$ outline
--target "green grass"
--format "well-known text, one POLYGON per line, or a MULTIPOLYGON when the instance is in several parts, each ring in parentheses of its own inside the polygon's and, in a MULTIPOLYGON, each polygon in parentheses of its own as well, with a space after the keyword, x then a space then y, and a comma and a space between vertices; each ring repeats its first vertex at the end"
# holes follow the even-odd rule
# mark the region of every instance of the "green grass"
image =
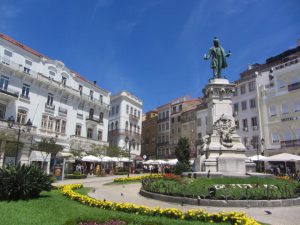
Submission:
POLYGON ((190 179, 186 178, 178 181, 173 179, 154 179, 145 181, 144 189, 151 192, 160 193, 169 195, 180 196, 184 196, 193 198, 197 198, 198 195, 202 198, 225 199, 273 199, 290 198, 298 196, 295 191, 298 184, 294 181, 289 181, 280 179, 270 178, 265 178, 251 177, 249 178, 212 178, 190 179), (236 188, 227 185, 226 188, 216 190, 215 194, 210 193, 208 189, 212 187, 217 184, 254 184, 256 187, 247 189, 245 188, 236 188), (261 185, 273 185, 278 188, 270 187, 267 188, 261 185))
POLYGON ((135 180, 133 181, 116 182, 110 182, 103 185, 123 185, 128 184, 141 183, 141 180, 135 180))
MULTIPOLYGON (((198 225, 199 222, 175 220, 161 217, 152 217, 113 211, 90 207, 71 200, 64 196, 57 190, 53 190, 50 192, 42 192, 41 197, 40 198, 27 201, 0 201, 0 216, 1 214, 0 224, 11 225, 70 225, 76 224, 80 221, 92 221, 103 222, 108 220, 115 219, 126 221, 128 224, 143 225, 163 225, 167 224, 178 225, 198 225)), ((86 194, 91 189, 83 188, 75 191, 82 194, 86 194)), ((216 223, 220 225, 228 225, 228 223, 216 223)), ((203 225, 207 225, 212 223, 200 223, 203 225)))

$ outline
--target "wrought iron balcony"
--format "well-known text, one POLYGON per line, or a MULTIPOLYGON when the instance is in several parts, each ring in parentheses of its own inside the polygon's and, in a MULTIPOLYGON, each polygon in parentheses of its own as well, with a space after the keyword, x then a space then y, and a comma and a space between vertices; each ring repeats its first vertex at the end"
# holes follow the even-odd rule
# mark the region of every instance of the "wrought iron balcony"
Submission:
POLYGON ((288 85, 288 91, 292 91, 295 90, 300 89, 300 82, 298 82, 288 85))
POLYGON ((97 117, 94 115, 90 115, 86 117, 86 121, 89 122, 91 122, 103 124, 103 118, 102 120, 98 117, 97 117))
POLYGON ((0 87, 0 93, 2 93, 14 98, 18 98, 19 96, 19 92, 12 89, 8 87, 0 87))

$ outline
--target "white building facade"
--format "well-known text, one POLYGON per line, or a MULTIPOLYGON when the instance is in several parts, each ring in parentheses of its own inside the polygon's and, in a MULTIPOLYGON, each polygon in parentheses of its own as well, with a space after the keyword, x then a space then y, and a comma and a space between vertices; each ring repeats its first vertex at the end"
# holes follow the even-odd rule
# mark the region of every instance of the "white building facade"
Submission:
POLYGON ((266 155, 272 155, 284 152, 300 155, 300 58, 298 53, 298 56, 292 57, 287 61, 274 67, 271 72, 265 72, 266 76, 272 77, 272 80, 266 85, 262 87, 263 94, 262 99, 263 104, 262 105, 263 115, 262 120, 264 127, 263 131, 266 141, 265 145, 266 149, 266 155))
MULTIPOLYGON (((63 146, 65 153, 71 149, 88 151, 93 145, 108 146, 107 138, 109 105, 110 101, 110 93, 97 86, 95 82, 90 82, 75 72, 66 67, 63 62, 57 60, 53 60, 25 46, 5 35, 0 34, 0 120, 7 121, 9 117, 13 116, 18 124, 24 124, 30 119, 34 127, 31 132, 33 143, 39 141, 43 138, 54 138, 58 144, 63 146)), ((20 153, 19 160, 23 163, 30 163, 32 151, 26 152, 27 153, 20 153)), ((2 122, 1 130, 7 130, 7 124, 2 122)))
POLYGON ((127 136, 131 142, 134 138, 135 144, 130 147, 131 157, 140 156, 141 152, 141 148, 142 116, 143 115, 142 110, 143 102, 138 98, 127 91, 123 91, 119 93, 111 96, 111 108, 109 114, 109 145, 115 147, 119 147, 125 151, 129 151, 129 145, 126 146, 125 140, 127 136))

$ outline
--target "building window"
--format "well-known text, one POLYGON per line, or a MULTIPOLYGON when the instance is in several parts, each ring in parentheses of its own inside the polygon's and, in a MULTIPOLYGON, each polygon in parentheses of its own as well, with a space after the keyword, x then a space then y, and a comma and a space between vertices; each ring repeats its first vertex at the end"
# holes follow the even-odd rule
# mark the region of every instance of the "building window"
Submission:
POLYGON ((169 130, 169 123, 167 121, 166 126, 166 130, 169 130))
POLYGON ((244 131, 247 131, 248 129, 248 123, 247 119, 243 119, 243 127, 244 131))
POLYGON ((132 126, 133 126, 131 122, 130 124, 130 132, 132 132, 132 126))
POLYGON ((27 98, 28 98, 30 87, 28 84, 23 83, 22 92, 21 96, 27 98))
POLYGON ((129 130, 128 129, 129 124, 128 121, 126 121, 125 126, 125 130, 129 130))
POLYGON ((198 118, 197 121, 197 126, 201 126, 201 118, 198 118))
POLYGON ((79 85, 79 92, 81 96, 83 91, 83 86, 81 85, 79 85))
POLYGON ((251 92, 255 90, 255 82, 253 81, 248 84, 249 90, 249 92, 251 92))
POLYGON ((284 135, 284 139, 285 141, 289 141, 292 140, 292 136, 291 131, 287 130, 288 131, 285 131, 284 135))
POLYGON ((50 117, 48 119, 48 130, 51 130, 52 132, 53 128, 54 118, 50 117))
POLYGON ((63 120, 61 122, 61 133, 64 134, 65 134, 66 130, 66 122, 67 121, 63 120))
POLYGON ((202 133, 198 133, 198 135, 197 133, 198 139, 202 139, 202 133))
POLYGON ((181 132, 181 128, 179 126, 177 129, 178 134, 179 133, 181 132))
POLYGON ((234 112, 238 112, 239 110, 239 103, 235 103, 234 106, 234 112))
POLYGON ((61 120, 60 119, 56 119, 55 130, 55 132, 60 132, 61 124, 61 120))
POLYGON ((277 132, 273 132, 271 136, 272 136, 272 143, 279 143, 280 139, 279 141, 279 134, 277 132))
POLYGON ((10 57, 12 57, 12 52, 8 51, 9 50, 4 49, 4 55, 10 57))
POLYGON ((57 74, 53 71, 49 70, 49 75, 54 76, 57 74))
POLYGON ((158 125, 158 130, 161 131, 161 125, 158 125))
POLYGON ((62 84, 65 85, 66 85, 67 78, 62 76, 62 84))
POLYGON ((119 105, 117 105, 116 108, 116 116, 119 112, 119 105))
POLYGON ((243 111, 247 109, 247 101, 242 101, 241 103, 241 107, 243 111))
POLYGON ((99 98, 101 105, 103 102, 103 95, 100 95, 99 98))
POLYGON ((166 130, 165 129, 165 124, 162 124, 162 131, 166 130))
POLYGON ((177 119, 178 122, 182 121, 181 120, 181 116, 178 116, 177 119))
POLYGON ((115 124, 115 129, 118 130, 118 121, 116 121, 115 124))
POLYGON ((300 101, 296 101, 295 103, 294 101, 294 110, 295 112, 299 112, 300 110, 300 101))
POLYGON ((89 119, 93 119, 94 113, 94 109, 92 108, 90 108, 89 113, 89 119))
POLYGON ((282 114, 284 115, 289 113, 289 109, 287 104, 282 104, 282 114))
POLYGON ((81 125, 77 124, 76 126, 75 133, 76 136, 81 136, 81 125))
POLYGON ((297 129, 296 132, 296 136, 297 140, 300 140, 300 129, 297 129))
POLYGON ((93 129, 92 128, 88 128, 87 131, 87 137, 88 139, 92 139, 93 137, 93 129))
POLYGON ((32 66, 32 62, 29 60, 25 59, 25 64, 29 66, 32 66))
POLYGON ((99 122, 102 123, 103 123, 104 113, 102 112, 100 112, 99 117, 99 122))
POLYGON ((177 112, 176 111, 176 106, 174 106, 173 109, 173 113, 177 112))
POLYGON ((137 114, 137 110, 135 108, 134 110, 134 116, 138 115, 137 114))
POLYGON ((53 105, 53 101, 54 95, 50 93, 48 93, 47 104, 48 106, 52 106, 53 105))
POLYGON ((270 106, 269 110, 270 114, 270 117, 275 117, 277 115, 276 108, 275 106, 270 106))
POLYGON ((129 114, 129 105, 126 105, 126 113, 129 114))
POLYGON ((257 127, 257 117, 252 117, 251 120, 252 127, 257 127))
POLYGON ((29 74, 30 73, 30 69, 26 67, 23 68, 24 73, 29 74))
POLYGON ((27 111, 22 109, 18 109, 17 120, 17 122, 21 124, 25 124, 26 122, 27 115, 27 111))
POLYGON ((98 141, 102 141, 103 132, 100 130, 99 129, 97 137, 98 141))
POLYGON ((0 103, 0 120, 4 120, 5 117, 6 107, 5 105, 0 103))
POLYGON ((2 75, 0 79, 0 89, 3 90, 7 90, 9 81, 9 77, 7 77, 2 75))
POLYGON ((94 91, 90 90, 90 95, 89 93, 90 99, 91 100, 93 100, 93 92, 94 91))
POLYGON ((246 86, 245 85, 241 85, 240 88, 240 92, 241 94, 245 94, 246 92, 246 86))
POLYGON ((174 123, 174 116, 171 120, 171 123, 174 123))
POLYGON ((246 137, 244 137, 243 140, 245 146, 248 147, 248 138, 246 137))
POLYGON ((238 94, 238 88, 236 86, 233 93, 233 96, 237 96, 238 94))
POLYGON ((48 116, 43 115, 42 117, 41 126, 42 128, 47 129, 48 120, 48 116))
POLYGON ((179 105, 179 111, 183 110, 182 109, 182 105, 179 105))
POLYGON ((235 123, 236 129, 239 129, 239 120, 236 120, 235 123))
POLYGON ((130 110, 130 114, 133 115, 133 107, 131 107, 130 110))
POLYGON ((256 108, 256 99, 250 99, 250 108, 256 108))

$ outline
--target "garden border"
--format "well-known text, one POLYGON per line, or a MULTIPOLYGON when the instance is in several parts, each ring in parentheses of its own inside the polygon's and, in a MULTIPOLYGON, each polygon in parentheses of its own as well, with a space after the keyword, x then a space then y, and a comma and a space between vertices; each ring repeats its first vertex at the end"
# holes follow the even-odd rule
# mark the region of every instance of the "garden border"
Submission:
POLYGON ((287 199, 267 200, 222 200, 200 199, 196 199, 184 197, 174 196, 165 195, 146 191, 147 190, 140 189, 140 195, 141 195, 145 197, 163 201, 182 204, 186 204, 202 206, 226 207, 276 207, 295 206, 300 205, 300 197, 296 198, 287 199))

